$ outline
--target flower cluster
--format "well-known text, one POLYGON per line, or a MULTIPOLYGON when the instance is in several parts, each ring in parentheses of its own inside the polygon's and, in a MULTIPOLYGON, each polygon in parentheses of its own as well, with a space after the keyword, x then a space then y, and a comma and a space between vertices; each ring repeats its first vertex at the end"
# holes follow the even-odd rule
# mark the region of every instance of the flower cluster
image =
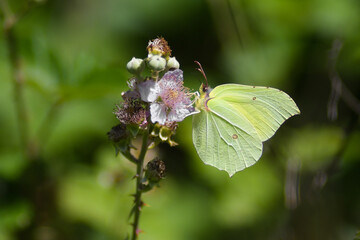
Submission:
POLYGON ((180 65, 176 58, 171 56, 171 50, 166 40, 162 38, 159 38, 149 41, 147 48, 148 52, 148 56, 144 59, 137 58, 133 57, 127 64, 127 70, 134 75, 128 82, 129 90, 122 93, 123 102, 117 105, 114 112, 120 123, 132 127, 136 126, 141 129, 145 129, 149 126, 154 137, 159 137, 161 141, 168 141, 171 145, 175 144, 169 139, 175 132, 178 122, 182 121, 188 116, 196 113, 193 103, 194 93, 191 93, 188 88, 184 87, 183 76, 183 72, 179 69, 180 65), (147 67, 150 70, 151 76, 143 76, 142 74, 147 67))
POLYGON ((136 191, 134 195, 134 204, 130 214, 129 219, 133 217, 132 230, 132 239, 136 239, 141 230, 138 228, 140 212, 145 205, 141 199, 141 195, 159 185, 159 183, 165 176, 165 162, 155 157, 144 167, 145 156, 148 149, 152 148, 161 142, 167 142, 171 147, 178 144, 171 139, 175 133, 179 122, 183 121, 187 116, 197 113, 195 109, 194 104, 197 95, 184 86, 183 72, 180 68, 180 64, 175 57, 171 56, 171 50, 166 40, 162 38, 156 38, 148 43, 147 49, 148 53, 146 58, 142 59, 133 57, 126 65, 127 70, 133 75, 128 81, 128 85, 129 89, 121 94, 122 100, 114 109, 114 113, 119 123, 108 132, 108 137, 114 144, 116 154, 120 153, 126 158, 137 166, 134 178, 136 181, 136 191), (133 149, 132 140, 139 135, 142 135, 142 143, 139 155, 135 157, 133 149))

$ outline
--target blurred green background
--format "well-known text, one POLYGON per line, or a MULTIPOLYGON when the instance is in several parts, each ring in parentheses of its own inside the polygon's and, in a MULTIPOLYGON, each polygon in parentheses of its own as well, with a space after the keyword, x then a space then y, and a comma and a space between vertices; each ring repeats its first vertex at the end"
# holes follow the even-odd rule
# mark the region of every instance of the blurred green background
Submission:
POLYGON ((109 240, 125 238, 130 231, 127 217, 130 210, 135 183, 131 178, 135 172, 135 167, 121 156, 115 157, 114 148, 105 135, 118 122, 111 111, 120 100, 130 74, 126 72, 126 63, 133 57, 145 58, 147 41, 161 35, 168 41, 184 72, 185 85, 196 91, 199 87, 203 77, 195 69, 194 59, 201 62, 212 87, 224 83, 270 86, 284 90, 296 101, 302 113, 286 122, 270 141, 265 142, 263 156, 257 164, 229 178, 227 174, 203 164, 196 154, 191 138, 191 117, 180 123, 175 139, 180 145, 172 148, 165 144, 160 145, 148 156, 160 155, 167 167, 167 176, 160 187, 144 195, 144 201, 149 205, 142 213, 140 227, 144 232, 140 240, 299 239, 360 239, 360 131, 359 124, 360 104, 360 2, 356 0, 179 0, 132 0, 53 0, 32 2, 24 0, 0 0, 1 15, 0 54, 0 240, 26 239, 47 240, 70 239, 109 240), (16 41, 23 87, 25 117, 19 124, 16 109, 13 72, 9 58, 9 51, 16 41), (14 39, 7 40, 6 1, 13 13, 23 16, 10 30, 14 39), (25 128, 28 133, 25 154, 22 149, 19 125, 25 128), (342 82, 343 88, 333 88, 342 82), (329 110, 333 114, 332 120, 328 116, 329 110))

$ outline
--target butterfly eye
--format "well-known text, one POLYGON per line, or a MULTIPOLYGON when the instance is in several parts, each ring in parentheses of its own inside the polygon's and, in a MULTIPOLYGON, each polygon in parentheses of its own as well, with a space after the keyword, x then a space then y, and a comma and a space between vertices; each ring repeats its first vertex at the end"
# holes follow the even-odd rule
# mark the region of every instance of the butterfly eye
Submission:
POLYGON ((202 90, 205 94, 207 92, 208 88, 208 86, 204 85, 203 84, 203 89, 202 90))

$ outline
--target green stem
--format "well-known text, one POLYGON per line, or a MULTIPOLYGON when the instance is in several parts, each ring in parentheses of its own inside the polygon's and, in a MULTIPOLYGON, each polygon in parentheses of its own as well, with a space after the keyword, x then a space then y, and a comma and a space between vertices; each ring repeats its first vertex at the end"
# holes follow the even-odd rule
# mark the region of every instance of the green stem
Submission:
POLYGON ((134 209, 135 211, 134 215, 135 214, 133 226, 132 240, 134 240, 138 239, 139 229, 138 229, 140 214, 141 209, 142 205, 141 194, 142 196, 142 182, 143 178, 144 166, 143 165, 146 152, 148 148, 148 140, 149 130, 146 130, 143 135, 141 152, 140 153, 137 164, 136 181, 136 186, 135 201, 134 199, 135 205, 134 209))
POLYGON ((122 154, 130 161, 136 164, 138 164, 138 159, 137 159, 129 152, 125 153, 122 154))
POLYGON ((159 72, 157 71, 152 71, 151 74, 152 79, 156 81, 158 80, 159 76, 159 72))

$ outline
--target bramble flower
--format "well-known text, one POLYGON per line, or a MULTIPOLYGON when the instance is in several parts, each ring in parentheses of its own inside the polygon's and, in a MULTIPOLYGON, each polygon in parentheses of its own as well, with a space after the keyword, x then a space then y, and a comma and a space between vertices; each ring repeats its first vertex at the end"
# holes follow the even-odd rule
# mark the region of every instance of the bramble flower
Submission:
POLYGON ((188 91, 188 89, 183 86, 183 72, 179 69, 173 71, 169 71, 157 82, 152 80, 148 80, 137 85, 142 100, 146 102, 151 102, 150 107, 151 121, 154 123, 158 122, 159 124, 164 125, 169 122, 178 122, 182 121, 186 117, 195 113, 195 109, 192 105, 193 103, 191 99, 193 94, 188 91))

